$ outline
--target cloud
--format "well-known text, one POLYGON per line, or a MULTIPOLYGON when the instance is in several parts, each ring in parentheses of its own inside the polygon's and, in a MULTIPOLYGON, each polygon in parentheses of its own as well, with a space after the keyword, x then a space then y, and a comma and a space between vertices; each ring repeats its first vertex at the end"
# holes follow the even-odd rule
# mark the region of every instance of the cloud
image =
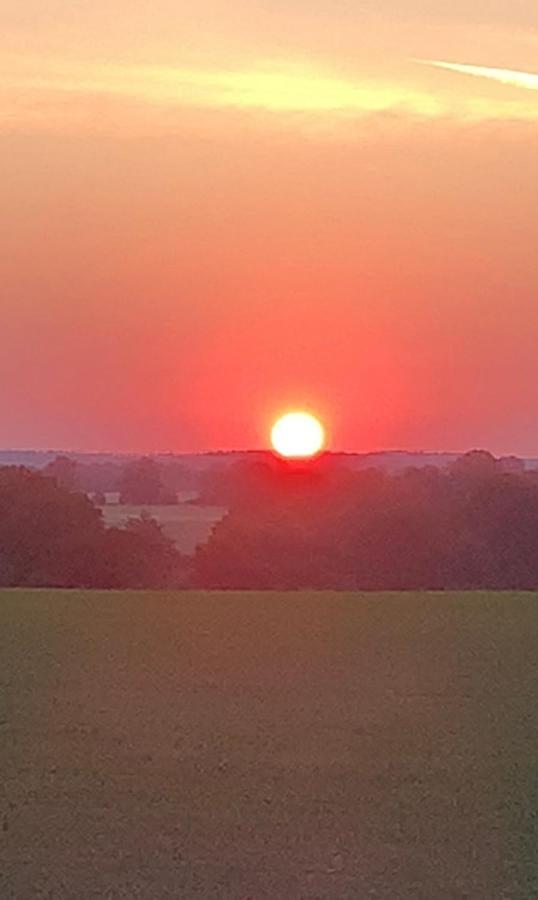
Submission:
MULTIPOLYGON (((341 73, 295 60, 261 60, 245 67, 162 66, 69 60, 38 56, 18 56, 6 61, 0 93, 0 130, 10 130, 28 127, 43 130, 67 131, 87 128, 128 132, 134 128, 175 127, 179 115, 202 113, 259 113, 289 117, 290 122, 297 122, 297 113, 312 123, 331 122, 337 118, 351 120, 378 115, 420 120, 487 121, 502 119, 534 121, 538 118, 538 105, 522 98, 474 97, 466 90, 448 92, 415 77, 407 65, 380 75, 373 72, 341 73)), ((525 87, 538 87, 538 76, 432 60, 414 60, 428 66, 488 77, 525 87)))
POLYGON ((488 67, 455 63, 435 60, 415 60, 422 64, 466 75, 483 78, 495 81, 506 85, 523 88, 529 90, 538 90, 538 74, 531 73, 515 70, 492 67, 488 67))
POLYGON ((125 97, 159 106, 213 108, 262 109, 273 112, 305 112, 318 113, 346 112, 367 114, 389 110, 400 110, 423 116, 437 115, 441 110, 438 101, 427 92, 390 81, 361 77, 347 78, 297 62, 269 60, 244 68, 203 68, 105 64, 39 61, 35 66, 26 65, 18 72, 15 67, 6 77, 13 88, 91 96, 125 97))

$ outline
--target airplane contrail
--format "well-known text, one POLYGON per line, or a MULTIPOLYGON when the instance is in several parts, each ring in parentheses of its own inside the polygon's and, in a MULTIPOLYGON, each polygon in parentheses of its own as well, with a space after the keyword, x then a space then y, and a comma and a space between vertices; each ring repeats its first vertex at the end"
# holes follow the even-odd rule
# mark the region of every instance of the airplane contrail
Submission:
POLYGON ((433 60, 424 60, 420 59, 415 61, 421 64, 426 65, 459 73, 493 80, 508 85, 524 88, 530 90, 538 90, 538 74, 530 73, 516 70, 461 64, 443 61, 433 60))

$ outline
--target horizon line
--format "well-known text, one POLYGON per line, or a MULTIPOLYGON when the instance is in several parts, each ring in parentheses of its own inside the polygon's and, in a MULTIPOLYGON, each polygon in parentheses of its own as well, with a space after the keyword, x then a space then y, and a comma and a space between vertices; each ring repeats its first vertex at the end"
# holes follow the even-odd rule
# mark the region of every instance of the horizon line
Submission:
MULTIPOLYGON (((35 448, 0 447, 0 455, 7 454, 45 454, 49 455, 84 456, 148 457, 165 456, 198 456, 244 454, 261 454, 274 452, 271 447, 188 450, 119 450, 104 449, 98 450, 71 449, 54 447, 45 448, 41 447, 35 448)), ((514 451, 495 453, 484 446, 475 445, 463 450, 415 449, 392 447, 368 450, 342 450, 328 448, 318 455, 347 456, 364 456, 388 454, 442 456, 461 456, 473 451, 482 450, 489 452, 498 458, 508 458, 512 456, 521 459, 538 459, 538 449, 535 456, 530 453, 518 453, 514 451)))

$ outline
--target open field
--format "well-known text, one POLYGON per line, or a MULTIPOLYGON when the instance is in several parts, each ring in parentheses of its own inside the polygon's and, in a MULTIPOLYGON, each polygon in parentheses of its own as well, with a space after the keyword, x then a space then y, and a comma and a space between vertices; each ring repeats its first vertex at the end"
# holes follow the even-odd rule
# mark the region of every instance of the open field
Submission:
POLYGON ((169 898, 215 900, 401 900, 522 900, 538 897, 538 596, 530 594, 453 594, 109 593, 0 591, 0 897, 5 898, 169 898))
POLYGON ((120 504, 105 505, 102 509, 104 520, 107 526, 123 526, 129 518, 138 517, 145 511, 160 523, 165 534, 173 540, 177 548, 183 553, 189 555, 193 554, 197 546, 207 542, 213 528, 225 515, 226 510, 220 507, 210 507, 187 503, 179 503, 172 505, 148 505, 140 506, 120 504))

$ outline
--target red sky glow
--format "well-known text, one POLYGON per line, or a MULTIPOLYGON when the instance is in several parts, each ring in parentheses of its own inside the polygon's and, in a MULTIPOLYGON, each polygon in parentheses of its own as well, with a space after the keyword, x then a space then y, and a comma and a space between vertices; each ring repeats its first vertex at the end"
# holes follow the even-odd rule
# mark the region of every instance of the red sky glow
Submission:
POLYGON ((378 3, 291 0, 266 4, 241 0, 69 3, 7 0, 1 11, 2 86, 0 90, 0 162, 3 174, 1 261, 0 447, 184 451, 268 446, 270 424, 283 409, 309 407, 326 422, 334 449, 365 451, 386 448, 463 450, 482 445, 497 453, 538 454, 538 323, 536 241, 538 198, 538 18, 534 2, 455 3, 388 0, 380 14, 378 3))

